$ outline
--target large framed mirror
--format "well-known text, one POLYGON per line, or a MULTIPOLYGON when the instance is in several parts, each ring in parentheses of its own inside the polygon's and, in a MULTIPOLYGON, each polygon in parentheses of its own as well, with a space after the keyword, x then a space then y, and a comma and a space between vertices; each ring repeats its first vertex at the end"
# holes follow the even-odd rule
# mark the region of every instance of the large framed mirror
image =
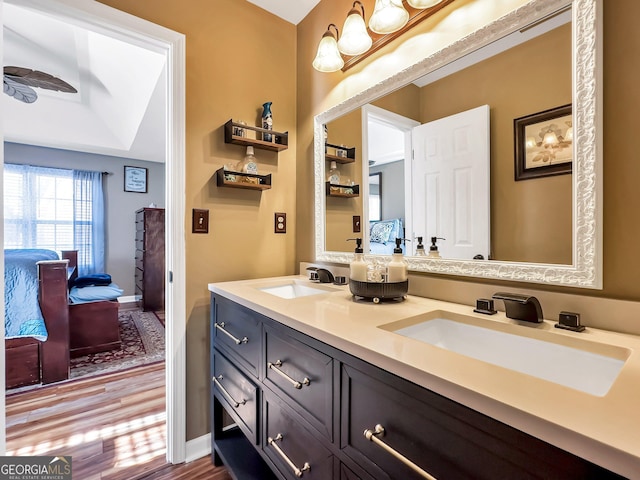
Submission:
POLYGON ((381 186, 385 202, 396 202, 393 209, 382 204, 383 222, 393 222, 394 234, 415 241, 403 244, 407 262, 411 271, 588 288, 602 288, 601 55, 601 0, 534 0, 372 87, 314 117, 315 233, 315 261, 346 263, 351 261, 353 245, 345 239, 355 236, 364 237, 367 254, 387 254, 370 240, 373 225, 369 220, 369 175, 382 172, 381 179, 396 179, 381 186), (359 186, 349 198, 329 198, 325 184, 329 167, 326 143, 356 147, 355 162, 342 166, 342 177, 359 186), (447 142, 462 147, 483 169, 456 168, 447 188, 445 173, 424 169, 415 158, 428 159, 445 150, 435 139, 449 134, 447 142), (442 237, 442 259, 413 256, 416 237, 442 237), (467 209, 442 211, 442 201, 434 201, 433 191, 454 191, 450 196, 467 209), (362 217, 362 234, 351 233, 352 216, 362 217), (460 126, 472 122, 462 115, 475 115, 473 133, 461 133, 460 126), (516 161, 524 162, 529 175, 516 178, 516 161), (514 126, 525 122, 527 134, 516 135, 514 126), (379 139, 395 139, 392 145, 379 146, 379 139), (570 105, 571 115, 558 107, 570 105))

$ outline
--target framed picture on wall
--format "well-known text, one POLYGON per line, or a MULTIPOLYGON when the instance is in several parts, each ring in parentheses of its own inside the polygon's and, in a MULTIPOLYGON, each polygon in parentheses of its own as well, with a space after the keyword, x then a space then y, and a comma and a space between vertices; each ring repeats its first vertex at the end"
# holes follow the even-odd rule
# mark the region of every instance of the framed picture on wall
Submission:
POLYGON ((131 166, 124 166, 124 191, 126 192, 147 193, 148 170, 147 168, 131 166))
POLYGON ((572 172, 573 152, 572 107, 570 104, 518 118, 514 120, 515 154, 515 181, 569 173, 572 172))

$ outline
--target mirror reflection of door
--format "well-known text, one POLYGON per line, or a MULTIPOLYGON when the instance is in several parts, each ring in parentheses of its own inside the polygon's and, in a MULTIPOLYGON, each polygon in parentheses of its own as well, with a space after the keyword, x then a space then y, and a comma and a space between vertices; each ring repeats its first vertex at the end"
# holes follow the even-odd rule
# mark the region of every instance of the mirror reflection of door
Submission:
POLYGON ((479 255, 489 259, 490 247, 489 170, 490 162, 489 139, 489 105, 479 107, 417 126, 413 131, 414 158, 412 168, 412 207, 413 234, 428 238, 439 237, 438 247, 442 258, 471 259, 479 255))
POLYGON ((368 200, 369 208, 369 221, 380 221, 382 218, 382 196, 381 187, 382 183, 381 179, 382 173, 369 174, 369 196, 368 200))

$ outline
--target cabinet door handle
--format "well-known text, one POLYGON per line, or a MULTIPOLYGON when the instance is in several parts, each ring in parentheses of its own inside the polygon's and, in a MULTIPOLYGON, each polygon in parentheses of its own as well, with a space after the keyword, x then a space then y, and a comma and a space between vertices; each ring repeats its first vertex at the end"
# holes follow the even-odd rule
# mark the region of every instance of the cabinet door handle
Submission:
POLYGON ((248 338, 246 336, 241 339, 239 339, 230 333, 224 328, 225 326, 225 322, 217 323, 216 321, 215 326, 215 328, 219 330, 229 337, 230 338, 238 345, 242 343, 246 343, 248 342, 248 338))
POLYGON ((214 383, 221 391, 227 399, 233 406, 234 408, 238 408, 241 405, 245 405, 247 400, 243 399, 239 402, 237 402, 220 382, 224 376, 220 375, 217 377, 213 377, 212 379, 214 383))
POLYGON ((406 457, 379 439, 378 436, 384 436, 385 430, 383 426, 378 423, 374 428, 374 430, 368 429, 364 429, 364 435, 366 439, 371 441, 375 444, 379 446, 424 478, 430 480, 438 480, 406 457))
POLYGON ((276 442, 283 439, 283 435, 280 433, 278 433, 275 438, 268 437, 268 444, 273 447, 283 460, 287 463, 294 473, 296 477, 302 477, 304 471, 308 471, 311 468, 309 463, 305 462, 302 469, 298 468, 289 458, 277 444, 276 442))
POLYGON ((287 374, 283 371, 278 368, 282 366, 282 361, 277 359, 275 363, 269 362, 267 364, 268 368, 273 370, 291 383, 297 389, 301 389, 303 385, 306 386, 310 385, 310 380, 306 377, 300 382, 294 379, 287 374))

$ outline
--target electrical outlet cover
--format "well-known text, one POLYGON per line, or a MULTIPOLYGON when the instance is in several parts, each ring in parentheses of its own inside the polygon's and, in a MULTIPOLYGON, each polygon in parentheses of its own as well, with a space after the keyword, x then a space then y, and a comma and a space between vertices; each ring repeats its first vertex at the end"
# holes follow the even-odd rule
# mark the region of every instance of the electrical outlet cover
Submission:
POLYGON ((280 213, 276 212, 274 216, 274 232, 277 233, 286 233, 286 213, 280 213))

